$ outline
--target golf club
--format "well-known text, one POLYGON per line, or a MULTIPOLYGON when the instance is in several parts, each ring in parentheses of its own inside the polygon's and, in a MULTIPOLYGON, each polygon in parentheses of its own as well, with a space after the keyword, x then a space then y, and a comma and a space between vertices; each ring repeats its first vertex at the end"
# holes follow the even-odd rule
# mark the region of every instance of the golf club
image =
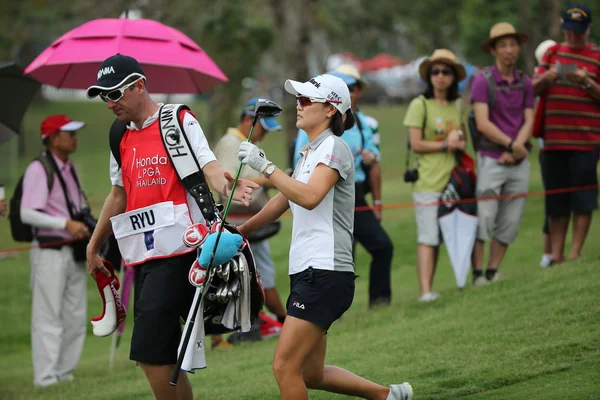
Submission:
MULTIPOLYGON (((192 331, 201 301, 204 297, 205 291, 192 306, 193 310, 188 328, 185 333, 177 363, 172 375, 170 383, 172 386, 176 386, 181 368, 189 342, 192 331)), ((250 142, 256 123, 259 118, 264 118, 275 117, 279 115, 283 112, 282 108, 275 102, 265 99, 258 99, 255 106, 252 125, 246 142, 250 142)), ((205 267, 209 275, 206 284, 210 283, 211 277, 211 268, 224 226, 239 177, 244 164, 240 163, 236 175, 233 182, 231 190, 223 215, 222 219, 208 265, 205 267)))

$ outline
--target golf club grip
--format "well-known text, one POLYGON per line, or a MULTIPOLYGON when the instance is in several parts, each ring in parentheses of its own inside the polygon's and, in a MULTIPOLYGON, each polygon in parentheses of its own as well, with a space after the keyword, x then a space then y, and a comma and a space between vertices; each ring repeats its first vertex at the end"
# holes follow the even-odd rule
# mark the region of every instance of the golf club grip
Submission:
POLYGON ((193 311, 188 328, 185 333, 184 339, 175 369, 174 370, 171 378, 170 385, 176 386, 181 369, 189 342, 191 336, 192 330, 195 324, 196 316, 203 296, 201 295, 197 297, 197 302, 193 306, 193 311))

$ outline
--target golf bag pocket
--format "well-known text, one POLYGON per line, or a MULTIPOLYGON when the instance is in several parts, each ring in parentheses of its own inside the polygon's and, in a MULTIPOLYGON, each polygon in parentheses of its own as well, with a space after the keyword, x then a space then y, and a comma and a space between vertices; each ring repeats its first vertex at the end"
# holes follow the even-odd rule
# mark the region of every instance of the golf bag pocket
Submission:
POLYGON ((159 258, 187 253, 191 250, 182 240, 182 235, 189 226, 193 224, 190 217, 188 208, 186 204, 179 204, 175 205, 169 201, 129 211, 111 218, 112 227, 123 258, 123 263, 127 266, 133 266, 155 258, 159 258))

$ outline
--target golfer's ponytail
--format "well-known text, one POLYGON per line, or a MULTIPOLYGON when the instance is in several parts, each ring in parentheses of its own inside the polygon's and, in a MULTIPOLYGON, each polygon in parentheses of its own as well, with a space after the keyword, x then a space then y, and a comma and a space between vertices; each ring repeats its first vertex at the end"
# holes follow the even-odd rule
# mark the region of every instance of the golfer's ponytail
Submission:
POLYGON ((353 127, 355 123, 355 118, 350 108, 345 115, 345 119, 343 118, 341 113, 337 112, 333 117, 331 121, 330 128, 335 136, 340 136, 347 130, 353 127))

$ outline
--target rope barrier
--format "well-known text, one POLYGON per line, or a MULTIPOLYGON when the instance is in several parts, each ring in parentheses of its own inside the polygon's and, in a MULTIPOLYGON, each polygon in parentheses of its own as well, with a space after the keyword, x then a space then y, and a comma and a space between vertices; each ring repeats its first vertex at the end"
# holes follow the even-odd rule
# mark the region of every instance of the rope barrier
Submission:
MULTIPOLYGON (((410 208, 422 206, 434 206, 467 203, 497 200, 501 200, 542 196, 574 192, 578 191, 595 190, 600 188, 600 185, 587 185, 583 186, 542 191, 493 196, 453 200, 443 200, 431 202, 417 203, 401 203, 388 205, 372 206, 365 206, 355 207, 355 211, 359 212, 371 210, 402 209, 405 208, 410 208)), ((40 248, 51 247, 68 244, 79 241, 75 239, 66 239, 42 244, 33 244, 10 249, 0 250, 0 255, 8 253, 12 253, 29 250, 33 248, 40 248)), ((256 214, 230 214, 230 217, 245 218, 251 217, 256 214)), ((292 216, 290 211, 283 214, 285 216, 292 216)))

